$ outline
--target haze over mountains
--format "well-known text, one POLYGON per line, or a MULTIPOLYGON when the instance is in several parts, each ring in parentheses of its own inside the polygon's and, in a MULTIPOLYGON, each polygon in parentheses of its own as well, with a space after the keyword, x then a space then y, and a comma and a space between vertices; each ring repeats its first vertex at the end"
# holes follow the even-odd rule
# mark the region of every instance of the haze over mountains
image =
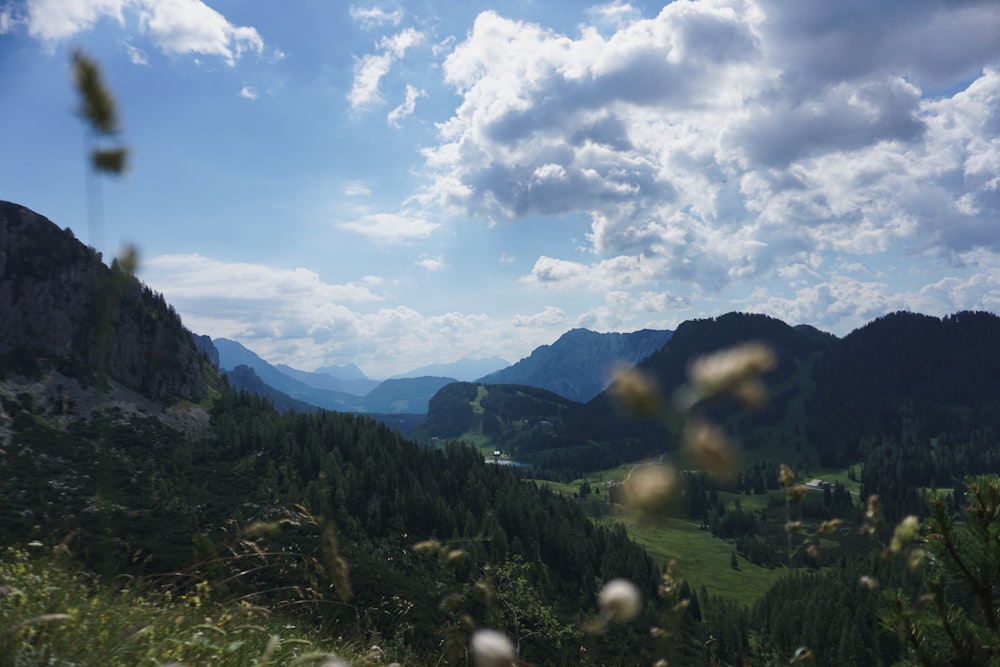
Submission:
MULTIPOLYGON (((328 371, 307 372, 280 364, 272 365, 238 342, 222 338, 212 341, 218 351, 220 368, 228 372, 243 365, 253 369, 257 379, 293 400, 329 409, 363 412, 426 414, 428 401, 438 389, 452 382, 474 381, 486 384, 520 384, 546 389, 572 401, 587 401, 604 389, 614 371, 633 365, 661 347, 670 337, 671 331, 644 330, 631 333, 599 333, 583 329, 573 329, 552 344, 539 347, 529 356, 510 366, 496 370, 507 363, 501 358, 464 359, 452 363, 430 364, 382 382, 369 379, 355 366, 329 368, 334 371, 344 369, 355 377, 348 379, 335 377, 328 371)), ((244 372, 231 379, 235 382, 249 381, 243 388, 259 392, 260 387, 254 378, 244 372)), ((268 395, 278 405, 292 405, 273 392, 268 395)))

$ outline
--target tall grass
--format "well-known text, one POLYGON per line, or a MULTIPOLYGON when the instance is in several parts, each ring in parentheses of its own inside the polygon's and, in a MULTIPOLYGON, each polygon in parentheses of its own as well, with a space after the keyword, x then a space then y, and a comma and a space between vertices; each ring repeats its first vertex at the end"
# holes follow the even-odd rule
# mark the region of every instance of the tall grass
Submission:
POLYGON ((121 579, 109 586, 73 569, 66 559, 8 548, 0 552, 0 665, 99 665, 107 667, 135 667, 147 665, 216 665, 245 667, 249 665, 374 665, 385 664, 385 658, 377 652, 366 654, 361 648, 336 639, 323 637, 320 629, 302 625, 301 619, 278 615, 266 608, 247 603, 212 601, 207 583, 201 583, 188 593, 180 595, 159 591, 151 582, 121 579))

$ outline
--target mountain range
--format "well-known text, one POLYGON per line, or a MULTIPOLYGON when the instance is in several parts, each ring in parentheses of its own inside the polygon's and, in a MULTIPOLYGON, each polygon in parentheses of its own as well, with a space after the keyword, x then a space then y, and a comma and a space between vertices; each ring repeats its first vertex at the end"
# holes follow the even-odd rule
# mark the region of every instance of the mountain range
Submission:
MULTIPOLYGON (((584 644, 593 664, 651 664, 655 655, 635 648, 659 613, 684 614, 676 645, 690 652, 676 664, 742 664, 744 656, 788 656, 805 638, 824 664, 862 664, 875 653, 893 664, 900 656, 869 633, 885 609, 885 598, 858 589, 859 568, 877 567, 885 588, 911 586, 892 573, 879 540, 893 537, 893 524, 926 511, 922 497, 929 488, 951 515, 983 488, 966 475, 1000 472, 1000 316, 986 312, 959 312, 942 318, 907 312, 887 313, 843 337, 758 314, 733 313, 681 323, 657 349, 635 362, 646 418, 627 413, 609 387, 581 402, 526 383, 462 382, 442 377, 390 379, 361 397, 313 386, 276 369, 232 341, 217 343, 186 331, 175 311, 115 259, 109 266, 66 231, 23 207, 0 202, 0 466, 0 539, 6 544, 58 545, 82 566, 120 585, 124 575, 174 573, 178 601, 209 580, 232 599, 254 599, 254 605, 309 604, 297 622, 321 624, 366 647, 374 636, 413 651, 413 664, 436 664, 443 644, 437 631, 453 618, 461 652, 468 618, 485 618, 483 598, 460 599, 448 591, 499 590, 522 621, 524 609, 555 622, 524 636, 521 655, 533 664, 568 664, 584 644), (751 409, 730 397, 694 396, 690 390, 692 362, 749 342, 767 345, 775 360, 759 369, 771 399, 751 409), (648 460, 673 465, 685 482, 680 519, 652 525, 617 516, 617 481, 648 460), (581 619, 596 618, 600 582, 627 577, 650 603, 649 620, 589 637, 579 635, 581 619), (686 425, 693 416, 716 425, 741 458, 733 478, 713 479, 683 445, 686 425), (365 401, 401 415, 424 401, 428 417, 406 438, 394 423, 362 415, 310 408, 272 387, 267 381, 331 401, 365 401), (684 551, 691 540, 711 544, 712 558, 687 560, 684 575, 704 587, 684 589, 685 605, 655 602, 667 561, 664 527, 685 539, 666 548, 684 551), (772 588, 749 612, 723 599, 751 575, 750 566, 769 569, 772 588), (779 486, 779 463, 799 479, 832 476, 822 495, 806 489, 794 506, 779 486), (875 542, 859 538, 869 495, 878 495, 887 530, 875 542), (329 604, 345 573, 348 562, 354 596, 349 604, 329 604), (482 450, 513 454, 524 467, 487 465, 482 450), (809 613, 825 622, 791 627, 809 613), (821 533, 835 514, 845 527, 821 533), (243 547, 256 565, 247 568, 236 550, 243 547), (660 551, 657 562, 634 539, 660 551), (475 576, 496 571, 496 579, 476 583, 475 576), (820 600, 806 597, 818 590, 836 591, 820 600)), ((538 354, 534 380, 552 372, 579 378, 580 364, 596 364, 569 342, 607 340, 576 330, 538 354), (564 346, 574 363, 545 358, 564 346)), ((510 634, 524 626, 499 615, 490 619, 510 634)))
POLYGON ((642 330, 630 333, 599 333, 578 327, 567 332, 552 344, 538 347, 530 355, 511 366, 481 377, 477 381, 484 384, 520 384, 546 389, 572 401, 588 401, 602 391, 616 371, 633 365, 658 350, 670 339, 672 332, 665 330, 642 330))
POLYGON ((332 367, 311 372, 299 370, 283 364, 272 365, 237 341, 221 338, 209 340, 217 353, 220 368, 230 374, 230 381, 245 389, 271 398, 275 405, 292 405, 295 400, 317 407, 353 412, 426 414, 428 401, 438 389, 451 382, 473 380, 485 384, 516 384, 546 389, 570 400, 589 400, 605 387, 614 371, 631 366, 658 349, 670 338, 671 331, 644 330, 631 333, 599 333, 583 329, 574 329, 564 334, 552 344, 539 347, 528 357, 508 367, 494 370, 507 362, 498 357, 466 359, 444 364, 430 364, 381 382, 367 378, 356 366, 332 367), (255 379, 243 373, 232 377, 231 370, 244 365, 254 370, 255 379), (339 370, 354 377, 342 378, 330 374, 339 370), (479 378, 483 370, 491 371, 479 378))

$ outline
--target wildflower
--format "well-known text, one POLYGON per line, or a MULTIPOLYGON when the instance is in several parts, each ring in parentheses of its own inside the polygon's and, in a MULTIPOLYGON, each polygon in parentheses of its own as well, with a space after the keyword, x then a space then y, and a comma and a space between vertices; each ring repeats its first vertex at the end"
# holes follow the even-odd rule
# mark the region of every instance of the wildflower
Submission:
POLYGON ((625 504, 645 518, 662 512, 679 491, 678 477, 675 471, 668 467, 657 465, 642 465, 633 469, 623 486, 625 504))
POLYGON ((607 582, 599 594, 599 601, 602 617, 609 621, 616 622, 627 622, 635 618, 641 610, 641 595, 635 585, 627 579, 619 578, 607 582))
POLYGON ((797 484, 786 488, 784 491, 791 501, 799 502, 806 493, 808 489, 805 485, 797 484))
POLYGON ((516 662, 515 650, 512 642, 506 635, 497 631, 488 629, 476 630, 471 639, 470 646, 475 665, 479 667, 508 667, 516 662))
POLYGON ((833 534, 842 522, 841 519, 834 518, 829 520, 824 521, 821 523, 819 531, 821 535, 827 536, 833 534))
POLYGON ((418 553, 432 553, 438 551, 442 545, 436 540, 427 540, 416 543, 413 547, 413 550, 418 553))
POLYGON ((904 544, 914 541, 918 536, 920 526, 919 519, 913 515, 909 515, 903 519, 894 531, 894 537, 898 539, 904 544))
POLYGON ((688 422, 682 435, 683 447, 686 454, 700 468, 718 477, 726 479, 732 478, 735 474, 739 463, 739 453, 736 447, 725 433, 718 427, 704 420, 696 419, 688 422))
POLYGON ((635 368, 630 368, 615 375, 609 387, 610 394, 622 410, 634 416, 645 417, 653 417, 661 412, 661 396, 656 378, 648 372, 635 368))
POLYGON ((782 486, 788 486, 794 483, 795 479, 795 475, 791 468, 787 464, 781 463, 779 471, 779 481, 782 486))
POLYGON ((732 391, 744 382, 757 377, 773 369, 776 364, 775 354, 771 348, 760 343, 747 343, 696 359, 688 368, 688 375, 692 383, 703 396, 713 396, 726 391, 732 391))

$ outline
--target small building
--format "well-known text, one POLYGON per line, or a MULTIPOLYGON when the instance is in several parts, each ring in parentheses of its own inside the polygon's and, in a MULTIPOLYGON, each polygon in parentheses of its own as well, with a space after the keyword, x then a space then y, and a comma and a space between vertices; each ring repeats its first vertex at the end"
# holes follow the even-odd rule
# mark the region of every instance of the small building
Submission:
POLYGON ((810 490, 816 490, 820 491, 833 488, 833 484, 819 479, 813 479, 808 482, 804 485, 810 490))

